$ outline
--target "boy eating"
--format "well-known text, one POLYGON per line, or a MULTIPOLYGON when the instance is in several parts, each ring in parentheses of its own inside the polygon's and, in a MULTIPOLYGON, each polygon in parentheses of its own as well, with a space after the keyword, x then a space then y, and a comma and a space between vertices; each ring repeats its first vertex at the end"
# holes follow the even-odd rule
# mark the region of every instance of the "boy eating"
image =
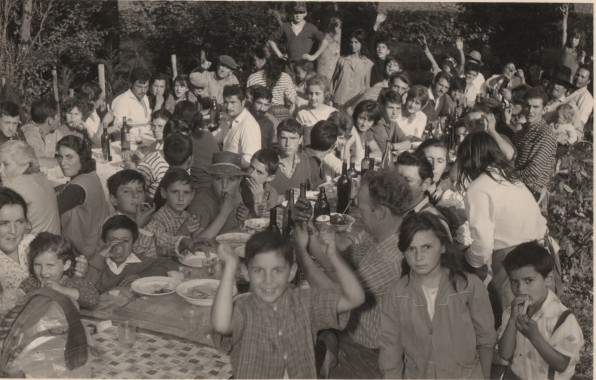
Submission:
MULTIPOLYGON (((342 258, 331 249, 326 251, 340 281, 341 289, 326 290, 293 288, 288 289, 297 269, 292 247, 281 235, 264 232, 253 235, 246 244, 245 255, 246 263, 240 266, 245 278, 250 281, 252 291, 232 301, 235 275, 240 261, 228 245, 219 245, 218 254, 225 263, 222 279, 213 304, 211 318, 214 340, 217 346, 229 350, 234 378, 316 378, 314 346, 317 332, 322 329, 333 328, 342 329, 347 321, 347 313, 338 320, 338 314, 350 311, 364 302, 364 293, 355 275, 342 258)), ((308 234, 301 233, 301 240, 308 240, 308 234)))
POLYGON ((509 368, 518 378, 529 379, 568 379, 572 377, 584 342, 582 332, 576 318, 560 301, 553 291, 548 288, 554 286, 554 262, 548 251, 535 242, 529 242, 520 245, 508 254, 503 263, 511 284, 514 297, 510 307, 503 313, 503 324, 499 330, 500 339, 498 345, 500 356, 511 363, 509 368))

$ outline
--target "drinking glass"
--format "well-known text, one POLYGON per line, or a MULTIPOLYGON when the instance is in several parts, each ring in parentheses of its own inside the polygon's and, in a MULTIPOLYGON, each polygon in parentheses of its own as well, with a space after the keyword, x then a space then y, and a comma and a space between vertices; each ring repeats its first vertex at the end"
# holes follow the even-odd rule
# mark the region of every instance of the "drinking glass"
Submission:
POLYGON ((122 349, 132 349, 136 341, 136 333, 137 327, 127 320, 117 322, 118 332, 118 336, 119 344, 122 349))

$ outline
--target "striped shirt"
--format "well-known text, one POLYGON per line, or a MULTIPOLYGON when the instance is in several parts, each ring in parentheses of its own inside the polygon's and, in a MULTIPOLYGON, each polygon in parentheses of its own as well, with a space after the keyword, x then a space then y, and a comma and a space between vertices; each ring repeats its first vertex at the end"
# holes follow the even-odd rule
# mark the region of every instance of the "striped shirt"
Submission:
POLYGON ((385 294, 389 284, 400 278, 403 255, 397 247, 398 237, 395 233, 379 244, 370 237, 361 243, 351 245, 348 249, 346 260, 354 267, 365 292, 365 304, 352 311, 346 330, 354 341, 366 347, 375 349, 379 348, 378 338, 380 330, 381 311, 385 294))
MULTIPOLYGON (((286 105, 289 99, 292 99, 296 97, 296 93, 294 84, 290 76, 286 73, 282 71, 280 78, 271 90, 272 94, 272 105, 286 105)), ((261 85, 268 88, 264 71, 262 70, 250 75, 247 81, 247 88, 248 88, 254 85, 261 85)))
POLYGON ((143 175, 146 183, 146 196, 148 201, 152 201, 155 196, 155 193, 160 183, 169 167, 169 165, 162 156, 159 151, 155 151, 146 155, 142 161, 137 167, 137 171, 143 175))
POLYGON ((557 144, 556 139, 551 130, 542 118, 540 121, 532 125, 525 124, 522 130, 514 135, 512 141, 517 151, 517 155, 515 159, 515 171, 525 185, 532 191, 536 193, 540 193, 543 187, 548 186, 554 170, 555 156, 557 144))

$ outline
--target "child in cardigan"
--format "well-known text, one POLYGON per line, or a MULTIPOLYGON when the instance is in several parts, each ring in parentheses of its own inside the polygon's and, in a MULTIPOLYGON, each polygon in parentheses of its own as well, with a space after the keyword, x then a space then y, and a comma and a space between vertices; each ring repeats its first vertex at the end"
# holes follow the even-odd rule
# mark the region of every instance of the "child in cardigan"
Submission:
POLYGON ((298 111, 296 119, 304 128, 304 145, 310 145, 310 132, 312 128, 318 121, 326 120, 337 109, 326 104, 330 95, 329 80, 320 74, 317 74, 307 80, 307 90, 308 106, 298 111))
MULTIPOLYGON (((246 264, 240 265, 244 276, 250 283, 250 292, 233 301, 232 297, 235 278, 239 263, 239 259, 228 245, 219 245, 218 254, 225 263, 222 279, 214 300, 211 317, 214 342, 219 346, 229 350, 234 378, 316 378, 314 346, 318 330, 331 328, 342 329, 348 318, 338 318, 338 314, 350 311, 364 302, 364 293, 355 275, 347 264, 335 250, 334 235, 325 241, 328 247, 327 255, 336 272, 341 287, 331 290, 288 288, 297 270, 292 247, 281 235, 265 231, 253 235, 246 244, 245 254, 246 264)), ((304 227, 300 233, 301 250, 306 248, 310 236, 304 227)))
POLYGON ((489 378, 494 345, 496 341, 492 311, 487 291, 480 279, 474 275, 463 272, 459 267, 452 249, 448 232, 436 216, 425 211, 407 217, 400 227, 398 249, 404 253, 403 277, 388 287, 381 316, 380 354, 379 364, 385 378, 489 378))
POLYGON ((76 256, 70 242, 63 237, 46 232, 41 232, 30 242, 29 260, 30 276, 21 283, 20 288, 27 294, 42 287, 49 287, 68 297, 81 307, 87 309, 93 309, 99 302, 99 292, 85 279, 74 276, 76 256))

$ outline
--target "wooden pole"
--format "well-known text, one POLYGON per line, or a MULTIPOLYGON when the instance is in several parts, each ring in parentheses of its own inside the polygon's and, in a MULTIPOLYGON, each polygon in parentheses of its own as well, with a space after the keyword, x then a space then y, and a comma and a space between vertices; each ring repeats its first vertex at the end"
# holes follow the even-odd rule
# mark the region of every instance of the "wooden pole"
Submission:
POLYGON ((171 62, 172 68, 173 78, 174 80, 177 76, 177 61, 176 56, 177 55, 173 54, 171 56, 171 62))
POLYGON ((101 89, 102 93, 102 97, 104 97, 105 99, 106 93, 105 74, 105 68, 104 64, 98 64, 98 75, 99 85, 101 89))

